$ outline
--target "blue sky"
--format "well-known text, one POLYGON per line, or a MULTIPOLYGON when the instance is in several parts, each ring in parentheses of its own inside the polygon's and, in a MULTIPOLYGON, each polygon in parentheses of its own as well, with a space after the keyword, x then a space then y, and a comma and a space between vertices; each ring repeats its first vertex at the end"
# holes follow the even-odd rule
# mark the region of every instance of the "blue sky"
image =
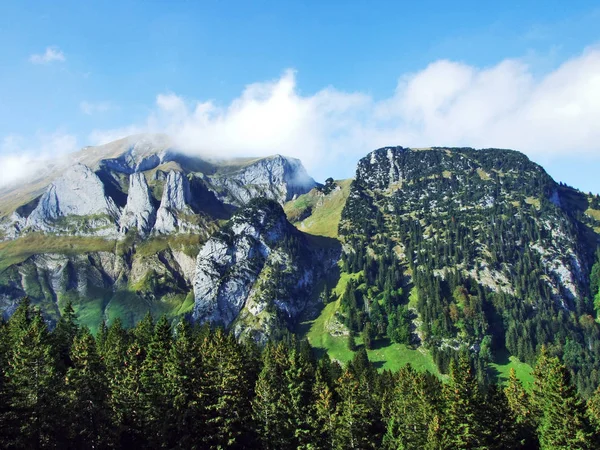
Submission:
POLYGON ((387 145, 421 146, 466 145, 477 147, 511 147, 524 152, 545 166, 554 177, 587 191, 600 192, 600 79, 600 8, 597 2, 391 2, 325 1, 303 2, 259 1, 33 2, 4 0, 0 5, 0 160, 16 180, 21 165, 32 169, 40 159, 135 132, 166 131, 190 152, 238 155, 280 153, 302 158, 315 178, 351 176, 357 159, 376 147, 387 145))

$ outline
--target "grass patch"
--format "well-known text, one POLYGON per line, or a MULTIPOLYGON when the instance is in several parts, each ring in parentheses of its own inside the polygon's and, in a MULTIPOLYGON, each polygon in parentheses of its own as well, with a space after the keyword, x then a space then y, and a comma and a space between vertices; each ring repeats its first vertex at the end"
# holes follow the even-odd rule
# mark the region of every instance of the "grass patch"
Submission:
POLYGON ((590 208, 585 211, 585 214, 597 221, 600 221, 600 210, 596 210, 590 208))
POLYGON ((524 199, 525 203, 533 206, 537 209, 539 210, 541 207, 540 199, 538 198, 532 197, 528 197, 524 199))
POLYGON ((168 249, 183 251, 190 256, 195 257, 199 248, 205 241, 202 237, 196 234, 175 234, 177 235, 151 237, 136 244, 136 255, 143 257, 151 256, 168 249))
POLYGON ((528 390, 530 390, 533 384, 533 375, 532 377, 533 368, 529 365, 520 361, 517 357, 508 355, 505 352, 497 355, 498 362, 490 364, 490 369, 494 378, 497 383, 504 384, 507 382, 511 368, 514 368, 518 379, 522 382, 524 387, 528 390))
MULTIPOLYGON (((330 357, 343 363, 350 361, 355 354, 347 348, 347 335, 341 335, 345 328, 333 325, 337 322, 335 317, 340 305, 339 298, 345 290, 349 280, 358 280, 363 272, 352 274, 342 273, 337 284, 332 290, 332 295, 336 296, 337 300, 331 302, 324 307, 316 319, 302 323, 300 328, 306 330, 304 335, 312 346, 316 349, 317 353, 327 353, 330 357), (335 336, 331 334, 334 330, 340 334, 335 336)), ((367 351, 369 358, 378 369, 385 369, 395 371, 409 363, 417 370, 430 372, 439 375, 438 371, 433 360, 428 352, 422 348, 414 349, 405 345, 392 343, 385 338, 374 342, 374 348, 367 351)), ((361 337, 356 337, 357 345, 362 345, 361 337)))
POLYGON ((417 287, 413 286, 409 294, 409 297, 408 308, 413 309, 417 309, 419 299, 418 294, 417 287))
POLYGON ((11 265, 21 263, 32 255, 44 253, 75 254, 94 252, 113 252, 117 241, 94 237, 58 236, 39 233, 32 233, 15 240, 0 243, 0 271, 4 270, 11 265))
POLYGON ((479 175, 480 179, 485 181, 490 180, 490 175, 482 169, 480 168, 477 169, 477 174, 479 175))
POLYGON ((310 192, 299 197, 295 200, 288 202, 284 207, 287 216, 290 221, 295 224, 298 229, 309 234, 334 238, 338 237, 338 228, 341 218, 342 211, 346 203, 350 189, 351 180, 336 181, 340 189, 324 196, 315 189, 310 192))

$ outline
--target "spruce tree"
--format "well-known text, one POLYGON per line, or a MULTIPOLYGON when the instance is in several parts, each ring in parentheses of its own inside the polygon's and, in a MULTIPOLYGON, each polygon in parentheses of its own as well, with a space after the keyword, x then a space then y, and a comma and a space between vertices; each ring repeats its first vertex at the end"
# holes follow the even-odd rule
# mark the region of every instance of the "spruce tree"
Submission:
POLYGON ((510 413, 510 415, 516 425, 517 439, 522 445, 529 448, 537 446, 537 437, 535 433, 535 420, 532 409, 531 402, 528 392, 526 391, 517 377, 514 368, 510 369, 508 382, 504 390, 510 413))
MULTIPOLYGON (((155 325, 154 330, 148 342, 145 328, 137 329, 138 333, 142 329, 143 333, 136 334, 136 343, 143 348, 142 343, 147 341, 146 355, 143 361, 140 374, 141 392, 141 399, 143 403, 144 412, 143 416, 146 433, 150 441, 150 445, 156 447, 162 442, 168 441, 169 430, 173 427, 172 406, 172 393, 166 371, 168 358, 172 342, 172 329, 164 314, 155 325)), ((148 320, 140 322, 146 326, 148 320)))
POLYGON ((301 350, 298 345, 294 345, 290 353, 289 358, 285 372, 285 376, 290 403, 290 419, 293 425, 295 437, 295 442, 294 446, 299 449, 305 449, 312 448, 316 445, 314 425, 314 404, 312 401, 312 388, 314 384, 314 368, 311 363, 310 356, 307 352, 301 350))
POLYGON ((69 299, 65 306, 54 330, 52 333, 52 338, 58 357, 59 370, 63 375, 71 365, 70 353, 73 342, 78 332, 77 317, 73 308, 72 303, 69 299))
POLYGON ((403 448, 410 449, 426 448, 430 425, 435 418, 440 416, 440 388, 439 383, 433 383, 426 375, 418 373, 409 365, 400 369, 395 378, 393 397, 389 409, 389 417, 386 418, 387 428, 384 438, 384 448, 393 449, 403 448))
POLYGON ((244 370, 242 347, 236 340, 234 336, 219 329, 214 332, 204 353, 205 366, 207 383, 205 401, 207 412, 207 445, 212 448, 241 448, 250 438, 252 412, 251 401, 247 387, 250 380, 244 370))
POLYGON ((314 416, 313 423, 315 443, 315 448, 333 450, 335 446, 334 434, 336 426, 336 411, 334 393, 324 374, 324 370, 317 370, 315 382, 313 386, 314 416))
POLYGON ((110 448, 113 443, 111 416, 108 404, 108 383, 106 379, 106 371, 97 352, 94 338, 85 327, 74 340, 70 355, 71 367, 67 370, 65 392, 67 412, 69 419, 69 440, 72 446, 79 449, 92 448, 110 448))
POLYGON ((534 404, 539 415, 538 422, 538 432, 541 449, 593 449, 594 432, 587 416, 585 404, 577 392, 571 381, 571 375, 567 368, 561 363, 557 357, 550 357, 543 353, 534 371, 534 404))
POLYGON ((458 366, 452 361, 450 367, 450 380, 444 387, 443 391, 445 407, 445 416, 444 420, 445 438, 449 447, 459 449, 483 448, 485 440, 485 430, 480 420, 482 416, 482 398, 478 383, 474 374, 467 353, 460 354, 458 366))
MULTIPOLYGON (((138 448, 148 447, 148 441, 145 426, 147 422, 145 403, 143 396, 141 377, 143 363, 145 358, 145 351, 134 341, 127 349, 119 366, 114 366, 110 376, 110 393, 109 402, 118 431, 120 446, 138 448)), ((109 343, 111 333, 109 329, 109 343)))
MULTIPOLYGON (((59 398, 60 386, 60 380, 57 374, 57 363, 54 350, 50 343, 50 336, 41 314, 37 312, 24 332, 15 334, 16 339, 13 343, 13 351, 8 363, 7 373, 8 377, 7 387, 10 394, 10 406, 14 420, 12 423, 18 427, 15 443, 17 447, 30 448, 51 448, 59 445, 63 435, 61 427, 62 411, 62 403, 59 398)), ((22 316, 16 319, 22 324, 27 322, 21 322, 22 316)))
POLYGON ((333 435, 334 444, 336 449, 363 449, 376 448, 376 443, 370 433, 372 411, 370 405, 370 399, 364 388, 357 379, 351 370, 346 369, 337 382, 337 392, 340 399, 336 407, 336 423, 333 435))
POLYGON ((205 381, 203 360, 198 340, 194 338, 193 331, 187 321, 181 321, 176 328, 175 339, 170 351, 167 363, 167 378, 173 393, 173 408, 175 416, 175 425, 173 431, 176 440, 170 446, 184 449, 188 448, 199 447, 206 433, 206 410, 203 385, 205 381))
POLYGON ((263 448, 270 450, 290 448, 294 445, 295 433, 290 418, 291 403, 287 389, 285 375, 288 348, 282 343, 277 344, 268 344, 263 352, 263 367, 258 378, 255 390, 255 397, 252 405, 254 422, 263 448))

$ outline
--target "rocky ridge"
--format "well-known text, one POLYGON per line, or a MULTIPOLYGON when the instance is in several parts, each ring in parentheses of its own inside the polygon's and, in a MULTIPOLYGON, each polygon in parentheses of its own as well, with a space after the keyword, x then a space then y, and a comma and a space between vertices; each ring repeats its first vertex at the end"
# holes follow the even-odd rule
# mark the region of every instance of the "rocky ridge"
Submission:
POLYGON ((335 251, 325 252, 311 248, 305 237, 289 223, 281 206, 273 200, 254 200, 233 216, 229 223, 220 231, 212 236, 201 249, 197 258, 194 286, 195 303, 192 316, 195 321, 207 322, 233 328, 237 335, 248 334, 259 340, 263 340, 286 324, 293 324, 311 301, 315 284, 338 259, 335 251))

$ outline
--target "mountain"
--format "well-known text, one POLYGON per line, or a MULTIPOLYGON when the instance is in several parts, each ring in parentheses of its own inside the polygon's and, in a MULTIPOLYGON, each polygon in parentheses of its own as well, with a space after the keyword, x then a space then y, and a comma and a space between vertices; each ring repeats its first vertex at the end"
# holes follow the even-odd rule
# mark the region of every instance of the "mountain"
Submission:
POLYGON ((599 242, 597 210, 593 209, 594 198, 557 183, 539 166, 520 153, 508 150, 455 148, 410 149, 390 146, 374 151, 359 161, 339 225, 339 235, 344 247, 341 280, 350 280, 343 290, 338 288, 335 306, 328 307, 329 329, 347 328, 369 340, 389 339, 394 342, 428 349, 436 364, 444 373, 459 348, 471 349, 481 367, 502 361, 509 354, 533 365, 543 345, 569 361, 581 390, 588 392, 599 383, 600 342, 589 277, 599 242))
POLYGON ((81 150, 68 163, 56 161, 33 180, 0 192, 0 312, 9 317, 21 297, 28 295, 52 323, 68 300, 72 302, 81 322, 95 331, 102 321, 120 318, 127 327, 135 324, 149 311, 175 322, 182 317, 231 329, 236 336, 263 342, 291 331, 305 337, 316 348, 343 362, 353 358, 353 342, 366 347, 373 362, 392 370, 410 361, 416 368, 444 374, 460 349, 469 349, 482 382, 489 376, 503 377, 510 368, 517 368, 525 379, 542 348, 565 359, 581 392, 588 394, 600 381, 600 329, 597 322, 600 306, 600 261, 596 253, 600 243, 600 198, 555 182, 542 168, 517 151, 499 149, 386 147, 372 152, 358 162, 354 180, 328 180, 320 186, 306 172, 299 160, 280 156, 223 160, 194 157, 178 151, 166 136, 143 135, 81 150))
POLYGON ((72 301, 85 324, 95 329, 103 319, 110 320, 119 317, 131 326, 149 310, 174 318, 191 312, 194 304, 193 286, 197 254, 202 245, 235 211, 255 198, 266 198, 282 203, 317 186, 298 160, 278 155, 264 158, 246 158, 226 160, 204 159, 187 155, 173 147, 168 137, 160 135, 134 136, 98 147, 88 147, 73 155, 68 162, 58 161, 49 164, 49 169, 32 180, 3 190, 0 195, 0 311, 9 316, 20 298, 26 295, 41 306, 49 320, 56 320, 61 305, 68 300, 72 301))

